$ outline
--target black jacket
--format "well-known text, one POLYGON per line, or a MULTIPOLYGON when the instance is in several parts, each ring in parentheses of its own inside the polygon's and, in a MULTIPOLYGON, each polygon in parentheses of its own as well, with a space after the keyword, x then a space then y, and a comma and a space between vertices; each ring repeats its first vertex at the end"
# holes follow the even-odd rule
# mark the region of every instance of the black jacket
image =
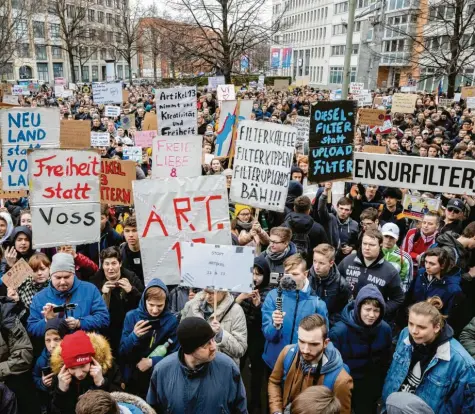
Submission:
POLYGON ((140 280, 144 285, 144 276, 143 272, 142 261, 140 252, 132 252, 128 246, 126 242, 121 245, 120 249, 122 260, 122 267, 127 269, 135 274, 140 280))
POLYGON ((390 212, 385 205, 381 205, 380 211, 379 220, 381 227, 387 223, 393 223, 397 225, 399 229, 399 238, 397 243, 399 247, 406 236, 407 230, 407 222, 406 218, 400 217, 400 215, 403 211, 403 206, 399 203, 397 203, 396 209, 394 212, 390 212))

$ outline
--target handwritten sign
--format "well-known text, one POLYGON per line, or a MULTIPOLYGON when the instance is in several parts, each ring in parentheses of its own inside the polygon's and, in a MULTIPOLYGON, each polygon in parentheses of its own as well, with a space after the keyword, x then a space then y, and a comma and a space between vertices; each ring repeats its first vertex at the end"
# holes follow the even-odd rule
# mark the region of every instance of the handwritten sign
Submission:
POLYGON ((439 212, 441 205, 441 199, 433 199, 407 194, 404 197, 402 205, 403 205, 403 216, 408 218, 417 220, 422 221, 425 214, 431 211, 435 212, 439 212))
POLYGON ((289 80, 287 79, 275 79, 274 82, 274 90, 277 91, 287 91, 289 86, 289 80))
POLYGON ((63 85, 54 85, 54 93, 57 98, 62 97, 63 93, 65 89, 63 85))
POLYGON ((180 271, 181 255, 180 242, 191 241, 198 243, 223 244, 231 245, 228 199, 224 176, 220 175, 188 178, 167 178, 133 181, 133 188, 137 221, 145 281, 146 283, 159 274, 165 284, 180 284, 180 271))
POLYGON ((59 109, 33 108, 13 108, 9 110, 0 111, 0 119, 2 142, 2 167, 4 183, 4 190, 28 190, 28 170, 27 149, 46 147, 47 148, 59 148, 60 124, 59 109))
POLYGON ((439 98, 439 101, 438 106, 447 108, 451 108, 452 104, 454 101, 453 99, 439 98))
POLYGON ((27 195, 28 195, 26 190, 12 191, 5 191, 1 188, 3 188, 3 182, 1 178, 0 179, 0 199, 12 198, 16 198, 27 197, 27 195))
POLYGON ((475 108, 475 96, 473 97, 467 97, 466 100, 466 104, 467 108, 471 108, 471 109, 475 108))
POLYGON ((28 96, 31 94, 29 90, 27 85, 13 85, 12 90, 12 95, 23 95, 28 96))
POLYGON ((60 125, 60 148, 67 149, 85 149, 91 147, 91 139, 90 124, 88 121, 74 120, 61 120, 60 125))
POLYGON ((142 127, 143 132, 144 131, 157 131, 158 129, 157 118, 156 114, 150 112, 146 112, 145 115, 142 127))
POLYGON ((132 160, 136 162, 141 163, 142 161, 142 147, 134 146, 125 146, 127 147, 123 147, 123 159, 126 160, 132 160))
POLYGON ((475 97, 475 86, 465 86, 467 87, 462 87, 461 92, 461 98, 464 99, 465 99, 469 97, 475 97))
POLYGON ((297 116, 294 125, 297 129, 297 143, 301 143, 306 142, 309 140, 310 117, 302 116, 297 116))
POLYGON ((129 115, 124 115, 121 119, 122 123, 121 126, 126 130, 128 130, 136 126, 135 123, 135 114, 127 114, 129 115))
POLYGON ((135 163, 132 161, 123 161, 108 159, 101 159, 101 176, 100 180, 101 188, 101 202, 104 203, 114 205, 133 205, 133 200, 132 182, 136 177, 136 172, 135 163))
POLYGON ((93 147, 107 147, 109 146, 110 134, 109 132, 95 132, 91 131, 90 134, 90 146, 93 147))
POLYGON ((393 95, 392 102, 391 113, 413 113, 415 109, 415 105, 417 100, 419 96, 416 94, 397 93, 393 95))
POLYGON ((120 115, 120 107, 116 106, 112 106, 106 105, 104 111, 104 116, 109 117, 119 117, 120 115))
POLYGON ((13 267, 4 274, 2 278, 2 282, 9 288, 16 290, 27 278, 34 275, 34 271, 25 260, 22 258, 15 263, 13 267))
POLYGON ((14 105, 18 105, 19 103, 18 96, 10 95, 3 95, 2 102, 8 104, 14 105))
POLYGON ((385 110, 365 108, 359 110, 359 125, 378 126, 382 126, 384 123, 386 114, 385 110))
POLYGON ((255 251, 254 247, 240 247, 224 245, 183 242, 181 244, 181 286, 194 287, 204 289, 212 287, 218 290, 240 293, 241 292, 251 293, 253 284, 253 270, 255 251))
POLYGON ((216 90, 219 84, 220 85, 225 84, 225 77, 223 76, 216 76, 214 77, 208 77, 208 88, 210 88, 212 90, 216 90))
POLYGON ((230 100, 232 101, 236 99, 234 84, 228 84, 226 85, 218 85, 217 90, 217 97, 218 101, 226 101, 230 100))
POLYGON ((233 201, 251 206, 280 212, 284 211, 290 178, 290 174, 297 137, 297 130, 293 127, 276 124, 245 120, 240 122, 238 127, 232 183, 230 193, 230 197, 233 201))
POLYGON ((159 89, 156 96, 157 104, 157 113, 158 125, 160 126, 159 135, 166 136, 189 135, 195 135, 197 132, 197 118, 196 95, 196 87, 177 87, 179 88, 159 89))
POLYGON ((143 148, 147 148, 152 147, 152 143, 153 139, 157 137, 157 131, 155 130, 147 130, 143 131, 137 131, 134 136, 134 140, 136 145, 141 147, 143 148))
POLYGON ((321 101, 312 107, 312 111, 310 123, 309 154, 309 182, 326 182, 352 177, 353 159, 354 130, 356 114, 356 101, 339 101, 321 101))
POLYGON ((93 99, 95 104, 122 104, 122 85, 119 81, 118 83, 93 83, 92 86, 93 99))
POLYGON ((99 178, 101 170, 100 156, 94 151, 40 149, 27 154, 30 165, 29 173, 32 189, 30 195, 30 202, 32 214, 32 223, 36 230, 33 235, 33 248, 51 247, 63 245, 75 245, 87 243, 97 243, 100 239, 100 189, 99 178))
POLYGON ((201 175, 202 140, 203 136, 180 136, 176 137, 158 137, 154 139, 152 148, 153 163, 152 178, 171 177, 196 177, 201 175))
POLYGON ((362 94, 361 93, 364 88, 364 83, 351 82, 349 85, 350 93, 356 95, 362 94))

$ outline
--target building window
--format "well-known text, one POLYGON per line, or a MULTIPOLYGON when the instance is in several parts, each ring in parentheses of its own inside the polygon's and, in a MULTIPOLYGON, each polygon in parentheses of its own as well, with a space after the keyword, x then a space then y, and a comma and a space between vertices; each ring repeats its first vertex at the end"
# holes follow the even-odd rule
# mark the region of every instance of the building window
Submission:
POLYGON ((88 21, 90 22, 94 22, 95 20, 95 11, 91 9, 89 9, 88 12, 88 21))
POLYGON ((83 66, 81 67, 82 75, 82 82, 89 82, 89 67, 87 66, 83 66))
POLYGON ((108 25, 112 25, 113 24, 112 15, 111 13, 107 13, 106 15, 107 23, 108 25))
POLYGON ((35 49, 36 59, 39 60, 46 60, 47 58, 46 50, 46 46, 44 45, 35 45, 35 49))
POLYGON ((389 0, 388 3, 388 11, 396 10, 409 7, 410 5, 410 0, 389 0))
POLYGON ((358 0, 357 3, 357 8, 362 8, 367 7, 371 4, 375 3, 375 0, 358 0))
POLYGON ((97 49, 94 49, 94 50, 91 55, 91 59, 93 60, 97 60, 98 58, 98 53, 97 49))
POLYGON ((348 11, 348 3, 346 0, 345 2, 337 3, 334 6, 334 14, 339 14, 344 13, 348 11))
POLYGON ((92 82, 96 82, 99 81, 99 72, 98 67, 97 65, 93 65, 92 68, 92 82))
POLYGON ((98 19, 97 19, 99 23, 103 23, 104 19, 104 12, 99 11, 98 14, 98 19))
POLYGON ((107 7, 112 7, 112 0, 106 0, 106 3, 107 7))
POLYGON ((107 32, 107 41, 109 42, 113 42, 113 32, 109 32, 111 31, 107 32))
POLYGON ((333 35, 339 35, 346 34, 347 32, 347 26, 342 24, 338 24, 333 26, 333 35))
POLYGON ((33 29, 34 37, 43 39, 45 36, 45 27, 44 22, 40 21, 33 21, 33 29))
MULTIPOLYGON (((385 41, 383 44, 383 48, 384 52, 400 52, 404 51, 404 47, 405 43, 404 39, 399 39, 395 40, 385 41)), ((438 43, 435 48, 436 49, 440 48, 439 47, 438 43)))
POLYGON ((63 63, 53 63, 53 70, 54 78, 64 77, 63 74, 63 63))
POLYGON ((95 29, 90 28, 89 31, 89 35, 91 39, 95 39, 96 37, 96 33, 95 29))
POLYGON ((104 3, 103 0, 97 0, 97 4, 103 6, 104 3))
POLYGON ((337 45, 331 47, 331 56, 341 56, 345 54, 346 45, 337 45))
POLYGON ((361 28, 361 21, 358 21, 354 22, 354 32, 360 32, 361 28))
POLYGON ((20 39, 27 34, 28 28, 27 20, 25 19, 20 19, 15 22, 15 33, 16 37, 20 39))
POLYGON ((116 41, 118 44, 122 43, 122 37, 121 33, 117 32, 119 33, 116 33, 116 41))
POLYGON ((20 58, 28 58, 30 57, 30 53, 29 44, 27 43, 22 43, 24 44, 20 44, 18 50, 18 54, 20 58))
POLYGON ((47 63, 37 63, 37 67, 38 79, 45 82, 49 82, 48 65, 47 63))
POLYGON ((60 38, 60 25, 55 23, 51 23, 50 26, 51 38, 55 39, 60 38))
POLYGON ((100 52, 100 56, 101 60, 105 60, 106 58, 106 49, 101 49, 100 52))
MULTIPOLYGON (((343 81, 343 67, 330 67, 330 76, 329 83, 332 84, 341 84, 343 81)), ((352 67, 351 69, 350 76, 350 82, 355 82, 356 78, 356 67, 352 67)))
POLYGON ((357 55, 359 51, 359 45, 353 45, 352 48, 352 54, 357 55))
POLYGON ((62 51, 61 47, 57 46, 52 46, 51 53, 52 51, 52 57, 56 59, 62 58, 62 51))
POLYGON ((125 77, 127 80, 130 76, 130 69, 128 65, 125 65, 125 77))
POLYGON ((119 79, 123 79, 123 66, 121 65, 117 65, 117 74, 119 79))
POLYGON ((74 66, 74 70, 75 78, 78 82, 79 79, 79 68, 78 66, 74 66))

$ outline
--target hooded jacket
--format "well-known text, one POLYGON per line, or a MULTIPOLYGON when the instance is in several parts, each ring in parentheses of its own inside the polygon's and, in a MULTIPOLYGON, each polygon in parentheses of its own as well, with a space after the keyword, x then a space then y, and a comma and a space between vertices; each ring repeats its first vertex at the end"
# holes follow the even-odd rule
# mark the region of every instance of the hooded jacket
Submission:
POLYGON ((98 289, 91 283, 79 280, 75 275, 73 285, 69 291, 65 292, 61 292, 54 288, 52 282, 45 288, 35 295, 30 306, 30 314, 28 318, 28 331, 30 335, 38 337, 43 337, 45 330, 46 322, 42 314, 43 306, 49 303, 57 305, 62 305, 66 303, 77 304, 76 308, 68 312, 68 315, 80 320, 80 329, 86 331, 99 331, 109 326, 109 313, 104 301, 98 289))
POLYGON ((140 414, 156 414, 155 410, 141 398, 135 395, 122 392, 112 392, 111 396, 118 404, 120 409, 124 409, 121 413, 140 414), (125 411, 126 409, 130 411, 125 411))
POLYGON ((95 385, 92 377, 88 374, 83 380, 79 381, 73 376, 68 391, 64 392, 59 389, 57 376, 64 364, 61 354, 61 343, 56 347, 52 353, 50 361, 52 371, 55 375, 53 381, 52 413, 57 414, 74 414, 78 398, 89 390, 95 390, 99 389, 107 392, 118 391, 122 390, 121 383, 122 381, 120 371, 116 363, 114 362, 110 346, 106 338, 101 335, 94 333, 87 333, 90 339, 95 352, 94 358, 101 366, 104 379, 103 383, 99 388, 95 385))
POLYGON ((406 218, 402 217, 403 209, 402 205, 398 201, 394 212, 389 211, 385 205, 381 205, 379 210, 380 210, 379 220, 381 227, 388 223, 393 223, 397 225, 399 229, 399 236, 397 244, 399 246, 401 245, 406 235, 407 231, 407 222, 406 218))
POLYGON ((440 247, 445 249, 449 253, 453 260, 456 265, 462 269, 462 271, 466 271, 468 266, 470 255, 468 251, 464 247, 457 239, 460 235, 452 231, 448 231, 436 237, 436 242, 429 247, 440 247))
POLYGON ((347 305, 343 311, 341 320, 331 330, 329 336, 332 342, 340 352, 345 363, 349 366, 351 375, 355 380, 368 379, 381 390, 389 365, 392 339, 391 327, 383 320, 386 306, 380 291, 373 285, 367 285, 361 289, 355 300, 347 305), (367 299, 376 299, 380 305, 381 312, 379 317, 372 326, 367 326, 361 321, 360 314, 362 302, 367 299))
MULTIPOLYGON (((14 228, 12 232, 10 242, 11 246, 15 246, 16 240, 20 234, 25 234, 30 242, 30 246, 28 250, 24 253, 17 252, 17 260, 20 260, 22 257, 27 263, 31 257, 35 252, 33 248, 32 239, 32 232, 28 227, 24 226, 19 226, 14 228)), ((10 268, 7 263, 6 259, 2 259, 1 266, 2 275, 6 273, 10 268)))
POLYGON ((14 227, 11 216, 9 213, 4 212, 0 212, 0 218, 6 222, 7 226, 7 227, 6 231, 4 235, 0 240, 0 245, 1 245, 10 238, 11 235, 14 229, 14 227))
POLYGON ((283 412, 285 407, 290 403, 302 392, 314 385, 323 385, 324 377, 332 371, 340 370, 334 384, 333 391, 341 404, 341 414, 351 414, 351 392, 353 388, 353 382, 352 378, 343 367, 343 360, 338 350, 329 342, 324 352, 320 374, 317 379, 311 374, 304 373, 300 361, 300 353, 296 344, 286 346, 280 353, 269 380, 268 388, 270 413, 283 412), (289 369, 287 373, 284 372, 284 359, 288 352, 296 352, 289 369))
POLYGON ((435 414, 433 410, 421 399, 415 395, 407 392, 395 392, 389 396, 386 402, 386 406, 387 414, 435 414))
POLYGON ((380 291, 385 301, 386 305, 385 319, 390 320, 394 317, 398 309, 402 304, 404 300, 404 293, 401 286, 401 281, 398 271, 390 263, 385 261, 382 251, 376 260, 368 267, 366 266, 361 249, 355 254, 349 255, 339 264, 338 268, 342 276, 345 277, 352 291, 353 298, 357 296, 361 288, 369 284, 375 285, 380 291))

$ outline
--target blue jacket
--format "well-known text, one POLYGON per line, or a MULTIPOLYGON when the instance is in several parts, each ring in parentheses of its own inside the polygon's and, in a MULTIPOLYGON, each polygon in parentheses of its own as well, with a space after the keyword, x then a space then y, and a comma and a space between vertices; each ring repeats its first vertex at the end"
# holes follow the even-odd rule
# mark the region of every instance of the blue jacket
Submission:
POLYGON ((43 337, 45 332, 46 323, 42 314, 43 306, 48 303, 52 303, 56 305, 63 305, 69 297, 69 303, 78 305, 75 310, 68 311, 68 315, 80 320, 80 329, 86 331, 99 331, 109 326, 109 313, 104 301, 98 289, 91 283, 79 280, 75 275, 72 288, 66 292, 60 292, 54 288, 51 282, 47 287, 34 296, 30 308, 30 314, 28 318, 28 331, 31 336, 43 337))
POLYGON ((51 355, 45 347, 42 352, 36 361, 32 374, 34 383, 36 388, 41 391, 48 392, 49 390, 53 390, 52 388, 48 389, 42 382, 42 368, 50 366, 50 357, 51 355))
MULTIPOLYGON (((415 394, 427 403, 436 414, 475 413, 475 361, 467 352, 458 341, 452 338, 438 348, 435 356, 428 365, 421 383, 417 388, 415 394)), ((399 391, 409 371, 413 349, 409 339, 408 329, 406 327, 400 334, 399 339, 390 369, 387 375, 383 390, 382 400, 384 404, 391 393, 399 391)), ((386 412, 384 405, 382 413, 386 412)))
MULTIPOLYGON (((176 335, 176 331, 178 324, 177 317, 169 310, 169 293, 165 284, 160 279, 155 278, 148 283, 142 295, 138 308, 127 313, 125 318, 119 352, 125 365, 124 373, 124 379, 128 381, 136 364, 143 358, 147 357, 156 347, 165 343, 170 339, 174 342, 169 346, 167 354, 175 352, 179 347, 176 335), (145 296, 147 290, 152 287, 158 287, 165 291, 167 298, 165 307, 161 314, 156 318, 152 318, 146 309, 145 296), (141 320, 145 320, 150 321, 152 328, 145 334, 139 338, 133 331, 136 323, 141 320)), ((157 356, 151 358, 154 366, 164 357, 157 356)))
POLYGON ((392 341, 392 335, 390 326, 383 319, 384 315, 385 303, 383 298, 377 287, 371 285, 367 285, 361 289, 355 301, 348 304, 342 312, 342 319, 331 330, 329 336, 334 345, 340 352, 345 363, 349 366, 352 377, 356 380, 366 377, 378 379, 382 387, 386 372, 389 366, 390 352, 392 341), (370 327, 365 325, 354 313, 359 314, 362 302, 366 299, 376 299, 381 305, 382 310, 379 319, 370 327))
POLYGON ((303 318, 309 315, 317 313, 325 318, 328 326, 328 312, 325 302, 318 297, 311 294, 311 289, 309 285, 306 291, 288 291, 284 290, 282 296, 283 310, 286 314, 284 318, 283 326, 279 329, 275 329, 272 318, 272 314, 276 309, 277 288, 268 293, 262 307, 262 329, 266 341, 263 356, 264 361, 272 370, 280 353, 285 346, 290 344, 297 343, 298 339, 298 325, 303 318))
POLYGON ((166 357, 154 368, 147 397, 147 402, 160 413, 175 414, 229 413, 238 414, 238 413, 247 414, 246 392, 240 374, 239 369, 231 358, 221 352, 217 352, 215 358, 210 362, 204 364, 192 372, 184 363, 181 351, 166 357))

